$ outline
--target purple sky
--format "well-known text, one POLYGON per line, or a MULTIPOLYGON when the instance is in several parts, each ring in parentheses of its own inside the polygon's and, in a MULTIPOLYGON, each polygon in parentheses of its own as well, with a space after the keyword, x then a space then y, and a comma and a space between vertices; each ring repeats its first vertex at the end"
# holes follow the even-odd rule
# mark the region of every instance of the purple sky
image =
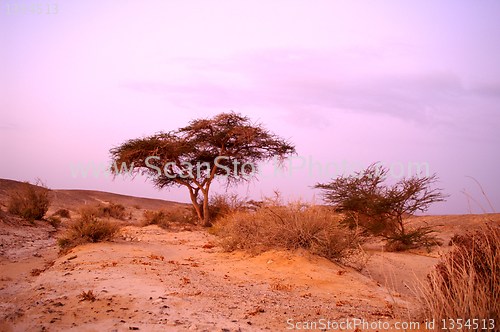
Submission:
POLYGON ((343 172, 350 173, 378 160, 393 169, 393 176, 404 174, 413 162, 426 163, 441 179, 439 185, 451 196, 446 203, 436 204, 429 213, 459 213, 491 211, 472 177, 480 182, 498 213, 500 206, 500 177, 498 173, 500 136, 500 2, 495 0, 343 1, 180 1, 47 1, 58 5, 57 14, 8 13, 7 3, 28 4, 43 3, 43 12, 48 9, 44 2, 0 0, 0 149, 2 156, 0 177, 21 180, 43 179, 51 188, 84 188, 188 202, 185 190, 158 191, 140 177, 133 181, 71 174, 78 165, 108 164, 108 150, 128 139, 178 128, 193 119, 231 110, 242 113, 296 144, 299 156, 291 160, 287 173, 275 176, 271 166, 264 166, 260 180, 237 188, 237 192, 255 199, 278 189, 289 198, 320 199, 310 186, 343 172), (334 172, 326 172, 326 164, 338 166, 334 172), (469 201, 463 190, 478 202, 469 201))

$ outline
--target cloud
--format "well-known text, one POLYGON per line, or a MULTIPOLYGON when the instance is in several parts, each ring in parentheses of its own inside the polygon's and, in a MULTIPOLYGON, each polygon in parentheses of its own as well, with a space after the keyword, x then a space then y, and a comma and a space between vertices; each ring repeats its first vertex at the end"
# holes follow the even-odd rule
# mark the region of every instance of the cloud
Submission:
POLYGON ((248 107, 281 110, 287 114, 290 120, 297 119, 302 126, 310 123, 323 124, 329 122, 325 111, 339 109, 356 112, 386 115, 422 124, 457 125, 458 121, 478 112, 498 120, 496 103, 487 99, 500 97, 500 84, 479 85, 471 88, 465 88, 459 76, 453 72, 391 68, 391 58, 399 61, 409 52, 403 45, 400 51, 388 52, 375 49, 360 50, 352 49, 328 53, 316 53, 312 51, 288 50, 276 50, 242 55, 226 59, 178 59, 166 65, 178 71, 182 68, 182 80, 139 81, 126 83, 125 87, 138 91, 159 94, 173 103, 203 108, 238 109, 248 107), (313 113, 316 121, 304 121, 306 113, 313 113))
POLYGON ((487 83, 483 83, 471 89, 471 92, 479 96, 482 96, 492 98, 500 98, 500 82, 489 82, 487 83))

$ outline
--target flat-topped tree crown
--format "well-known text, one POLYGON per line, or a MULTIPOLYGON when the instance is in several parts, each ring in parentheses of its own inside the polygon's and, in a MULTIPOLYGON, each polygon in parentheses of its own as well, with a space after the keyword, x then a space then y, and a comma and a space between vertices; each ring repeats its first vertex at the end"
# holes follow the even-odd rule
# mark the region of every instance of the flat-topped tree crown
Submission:
POLYGON ((259 162, 277 158, 280 162, 290 155, 295 153, 295 148, 292 144, 267 130, 260 124, 252 123, 248 117, 231 112, 219 114, 211 118, 192 120, 187 126, 174 131, 158 133, 147 137, 129 140, 117 147, 110 149, 113 165, 110 170, 115 174, 119 174, 121 169, 116 165, 126 165, 131 173, 148 175, 157 187, 162 188, 172 186, 184 186, 188 188, 191 200, 199 218, 206 225, 210 225, 208 198, 210 186, 215 177, 223 178, 230 185, 249 180, 256 174, 259 162), (202 198, 198 197, 201 192, 202 198))

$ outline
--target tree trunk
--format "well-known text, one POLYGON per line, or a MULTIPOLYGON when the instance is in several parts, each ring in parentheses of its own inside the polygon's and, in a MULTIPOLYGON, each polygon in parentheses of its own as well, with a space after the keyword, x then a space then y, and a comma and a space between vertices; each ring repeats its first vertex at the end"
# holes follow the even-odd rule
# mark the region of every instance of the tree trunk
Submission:
POLYGON ((205 194, 204 192, 203 203, 203 225, 204 227, 208 227, 212 226, 210 218, 209 207, 209 201, 208 192, 206 192, 205 194))
POLYGON ((197 195, 190 189, 189 191, 192 204, 195 210, 198 217, 198 219, 200 223, 204 220, 203 216, 203 212, 200 205, 197 201, 197 195))
POLYGON ((209 192, 211 184, 211 182, 215 174, 215 172, 214 174, 216 168, 214 167, 211 173, 210 177, 207 181, 204 188, 200 188, 203 194, 203 225, 204 227, 208 227, 212 226, 209 209, 209 192))

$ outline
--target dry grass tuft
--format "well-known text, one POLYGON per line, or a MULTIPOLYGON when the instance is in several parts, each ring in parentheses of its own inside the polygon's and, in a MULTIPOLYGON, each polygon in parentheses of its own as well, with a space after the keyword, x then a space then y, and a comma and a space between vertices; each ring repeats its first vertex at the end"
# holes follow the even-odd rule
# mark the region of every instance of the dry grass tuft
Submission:
POLYGON ((142 224, 143 226, 154 225, 167 229, 174 223, 181 224, 196 224, 197 220, 195 215, 189 207, 185 207, 177 207, 167 210, 160 210, 154 211, 146 210, 143 215, 144 217, 142 224))
POLYGON ((98 205, 97 208, 98 213, 98 217, 102 217, 113 218, 123 220, 125 217, 125 207, 121 204, 116 204, 112 202, 107 205, 98 205))
MULTIPOLYGON (((456 320, 461 318, 465 322, 469 319, 495 319, 498 323, 500 310, 500 226, 492 224, 482 226, 482 230, 455 236, 452 241, 453 249, 448 253, 428 276, 427 283, 422 286, 422 301, 427 319, 435 319, 438 323, 443 319, 452 318, 456 320)), ((436 326, 440 328, 444 326, 436 326)))
POLYGON ((62 218, 71 219, 70 211, 68 209, 62 208, 60 209, 58 209, 55 213, 54 211, 53 216, 57 216, 62 218))
POLYGON ((280 291, 291 291, 293 290, 293 286, 291 284, 287 284, 280 281, 277 281, 271 284, 270 285, 271 290, 280 291))
POLYGON ((87 292, 83 291, 82 292, 78 297, 80 298, 80 301, 89 301, 93 302, 97 299, 96 298, 92 290, 88 290, 87 292))
POLYGON ((50 199, 49 195, 50 191, 44 184, 39 181, 34 186, 28 182, 23 183, 21 188, 10 193, 8 202, 7 204, 8 212, 21 217, 29 221, 40 220, 43 218, 49 207, 50 203, 50 199))
POLYGON ((248 205, 246 200, 241 198, 236 194, 230 194, 224 195, 220 194, 216 194, 211 197, 209 205, 210 207, 210 217, 213 222, 223 218, 232 214, 238 211, 243 211, 248 209, 248 205))
POLYGON ((260 252, 271 249, 294 249, 303 248, 313 253, 338 262, 357 249, 358 236, 352 231, 339 226, 340 217, 327 207, 305 204, 298 202, 291 203, 284 205, 269 201, 264 203, 254 211, 238 211, 221 219, 214 225, 212 232, 222 237, 222 244, 225 250, 230 251, 242 249, 254 252, 260 252))
POLYGON ((111 239, 118 230, 119 227, 114 223, 108 220, 101 220, 91 214, 83 214, 80 218, 70 224, 67 231, 63 237, 59 238, 58 243, 62 250, 66 250, 81 244, 90 242, 92 243, 105 241, 111 239))
POLYGON ((162 228, 168 229, 170 226, 170 222, 165 211, 161 210, 155 211, 146 210, 143 215, 144 219, 142 225, 144 226, 153 225, 157 225, 162 228))
POLYGON ((91 206, 84 206, 80 208, 79 213, 82 218, 86 218, 88 219, 92 217, 101 218, 112 218, 122 220, 125 218, 125 214, 126 208, 122 205, 111 202, 107 205, 100 205, 102 204, 91 206))
POLYGON ((58 216, 52 215, 54 216, 51 216, 46 219, 48 223, 54 227, 55 228, 59 228, 62 222, 60 218, 58 216))

